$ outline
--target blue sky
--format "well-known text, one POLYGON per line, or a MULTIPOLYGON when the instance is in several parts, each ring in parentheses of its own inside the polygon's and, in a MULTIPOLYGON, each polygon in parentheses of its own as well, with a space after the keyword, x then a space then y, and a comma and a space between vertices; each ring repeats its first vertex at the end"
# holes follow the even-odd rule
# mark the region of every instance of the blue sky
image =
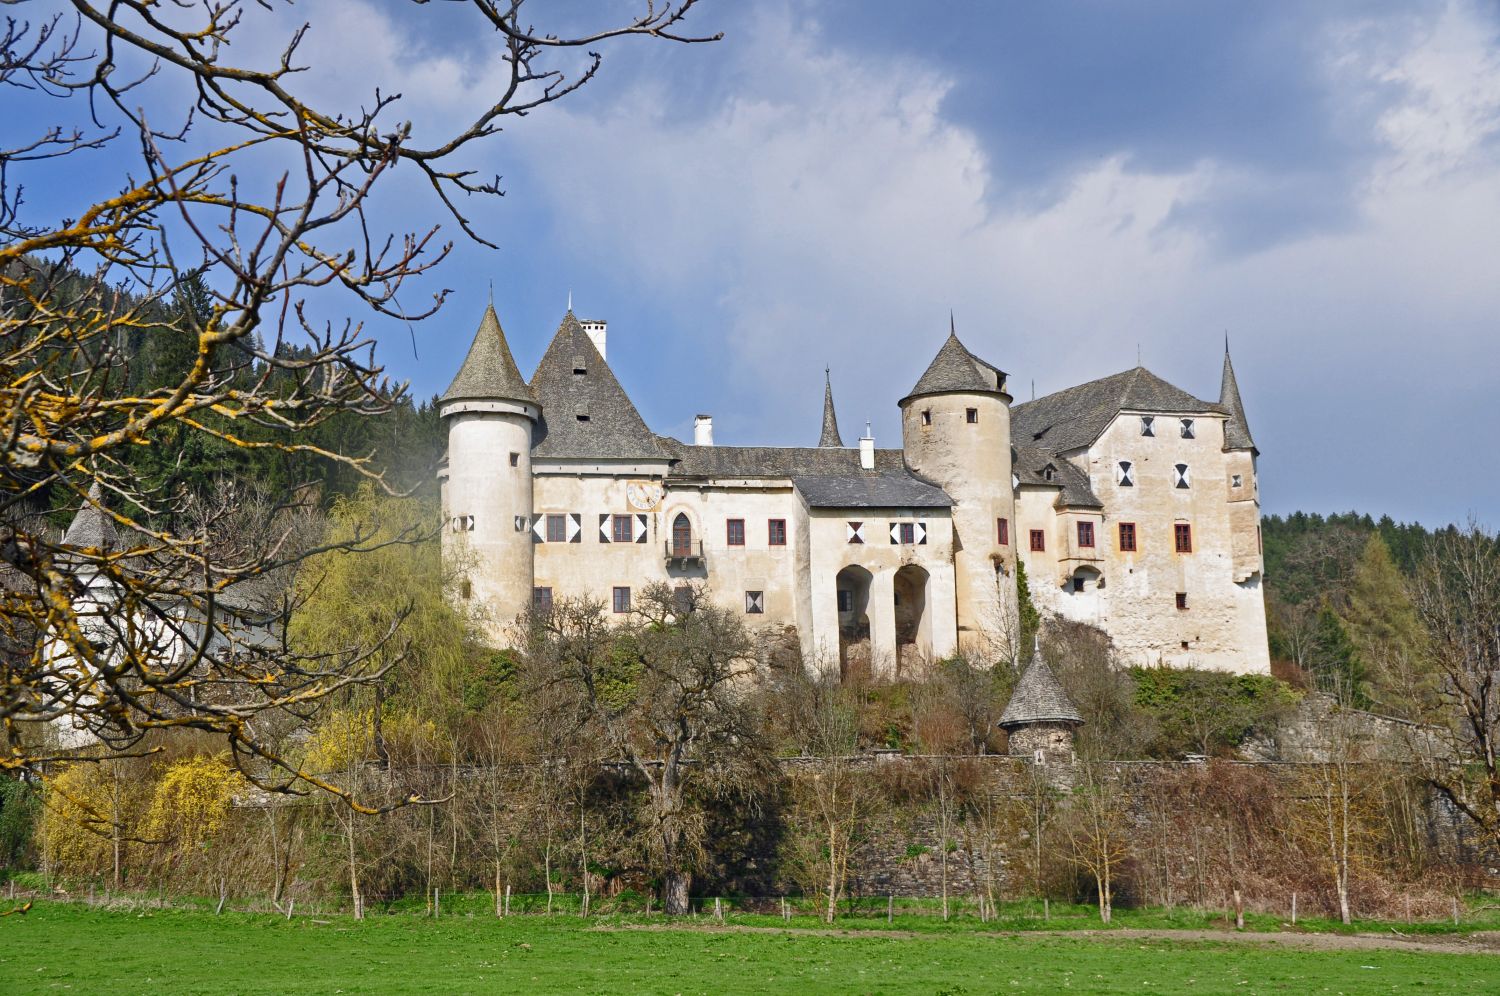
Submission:
MULTIPOLYGON (((371 321, 386 366, 423 397, 447 386, 490 292, 525 373, 535 365, 572 292, 577 313, 610 321, 609 360, 655 430, 690 437, 693 413, 712 412, 720 443, 813 444, 818 433, 823 365, 830 365, 846 438, 871 421, 878 445, 898 445, 897 402, 946 335, 950 308, 969 347, 1011 373, 1016 400, 1118 371, 1137 360, 1194 394, 1214 398, 1226 331, 1258 444, 1267 511, 1358 509, 1437 524, 1470 516, 1500 525, 1500 415, 1500 16, 1494 3, 957 2, 935 5, 869 0, 705 0, 695 25, 726 34, 717 45, 607 44, 601 76, 575 98, 516 123, 471 160, 505 176, 506 198, 477 212, 498 251, 463 242, 433 284, 454 290, 447 308, 415 330, 371 321)), ((487 38, 462 30, 453 10, 359 0, 321 0, 301 13, 313 17, 308 85, 350 95, 395 80, 418 127, 438 127, 494 85, 487 38)), ((431 207, 416 184, 387 201, 394 225, 428 218, 431 207)), ((602 17, 596 4, 551 6, 568 19, 602 17)))

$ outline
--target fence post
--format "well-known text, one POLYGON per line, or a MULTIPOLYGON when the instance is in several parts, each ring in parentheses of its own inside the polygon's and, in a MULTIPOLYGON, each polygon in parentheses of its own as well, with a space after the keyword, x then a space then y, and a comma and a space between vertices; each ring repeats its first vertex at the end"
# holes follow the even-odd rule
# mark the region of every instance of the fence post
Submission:
POLYGON ((1297 893, 1294 891, 1291 898, 1291 925, 1295 927, 1297 920, 1297 893))
POLYGON ((1049 897, 1044 896, 1044 921, 1050 921, 1050 902, 1049 897))
POLYGON ((892 923, 893 919, 893 894, 888 894, 888 898, 887 921, 888 925, 892 923))
POLYGON ((646 898, 645 909, 645 915, 648 919, 651 914, 654 896, 654 894, 648 891, 646 898))
POLYGON ((1237 930, 1244 930, 1244 917, 1242 897, 1239 889, 1233 889, 1233 896, 1235 915, 1235 924, 1237 930))
POLYGON ((786 898, 782 896, 781 901, 781 909, 784 922, 790 922, 790 914, 788 904, 786 898))
POLYGON ((505 890, 503 911, 503 915, 508 917, 510 909, 511 887, 510 883, 508 881, 505 886, 505 890))
POLYGON ((719 897, 715 897, 714 915, 716 920, 721 923, 723 922, 724 918, 721 901, 719 897))
POLYGON ((440 915, 440 888, 434 888, 433 893, 433 913, 434 919, 440 915))

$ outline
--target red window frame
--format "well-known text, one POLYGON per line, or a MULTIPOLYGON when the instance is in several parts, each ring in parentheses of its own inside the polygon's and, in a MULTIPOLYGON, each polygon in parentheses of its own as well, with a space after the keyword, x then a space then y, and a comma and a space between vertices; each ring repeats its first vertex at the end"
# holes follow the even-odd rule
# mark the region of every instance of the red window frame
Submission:
POLYGON ((553 589, 549 586, 534 586, 533 591, 533 609, 540 613, 546 613, 551 611, 553 607, 553 589))
POLYGON ((1030 532, 1030 550, 1033 552, 1041 552, 1045 550, 1045 531, 1040 529, 1032 529, 1030 532))
POLYGON ((612 515, 612 543, 630 543, 634 541, 632 515, 612 515))
POLYGON ((1192 527, 1190 523, 1174 523, 1174 529, 1175 551, 1180 554, 1189 554, 1193 552, 1192 541, 1192 527))
POLYGON ((1007 518, 999 518, 997 521, 997 540, 999 545, 1008 546, 1010 541, 1009 538, 1009 524, 1007 518))
POLYGON ((1095 537, 1094 526, 1092 522, 1082 521, 1077 523, 1078 545, 1082 548, 1093 548, 1095 545, 1095 537))
POLYGON ((1119 552, 1137 552, 1137 531, 1135 522, 1120 522, 1119 527, 1119 552))
POLYGON ((743 547, 745 543, 745 520, 741 518, 731 518, 726 520, 726 545, 731 546, 743 547))
POLYGON ((785 546, 787 541, 786 532, 786 519, 768 519, 768 546, 785 546))
POLYGON ((898 523, 898 529, 899 543, 902 545, 912 545, 916 543, 915 524, 908 522, 898 523))

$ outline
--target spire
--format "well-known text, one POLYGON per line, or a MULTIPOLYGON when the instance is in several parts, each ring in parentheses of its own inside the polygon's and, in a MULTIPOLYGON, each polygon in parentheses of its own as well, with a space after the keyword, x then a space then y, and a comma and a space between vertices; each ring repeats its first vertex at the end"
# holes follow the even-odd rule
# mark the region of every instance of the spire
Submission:
POLYGON ((820 448, 826 447, 843 448, 843 444, 837 423, 831 388, 831 377, 829 369, 825 367, 825 390, 824 407, 820 440, 818 444, 820 448))
POLYGON ((532 395, 514 360, 492 303, 487 306, 469 351, 456 377, 441 397, 442 402, 462 400, 508 400, 532 402, 532 395))
POLYGON ((90 548, 108 552, 118 547, 118 536, 113 520, 103 509, 102 491, 97 481, 91 485, 87 499, 81 506, 65 533, 63 540, 64 545, 79 548, 90 548))
POLYGON ((1247 449, 1256 450, 1247 422, 1229 351, 1228 336, 1226 332, 1224 357, 1219 406, 1229 417, 1225 424, 1225 450, 1247 449))
POLYGON ((1034 645, 1033 657, 1019 680, 997 725, 1007 729, 1036 723, 1049 722, 1082 725, 1084 721, 1053 672, 1042 657, 1038 638, 1034 645))

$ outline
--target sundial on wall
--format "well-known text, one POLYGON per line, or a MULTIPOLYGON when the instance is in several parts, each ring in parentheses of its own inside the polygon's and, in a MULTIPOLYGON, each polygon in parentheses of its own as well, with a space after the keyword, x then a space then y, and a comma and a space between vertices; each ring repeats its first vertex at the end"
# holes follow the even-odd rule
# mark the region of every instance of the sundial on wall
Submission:
POLYGON ((627 483, 627 501, 632 508, 642 511, 652 511, 659 506, 664 497, 664 488, 661 482, 653 481, 636 481, 627 483))

